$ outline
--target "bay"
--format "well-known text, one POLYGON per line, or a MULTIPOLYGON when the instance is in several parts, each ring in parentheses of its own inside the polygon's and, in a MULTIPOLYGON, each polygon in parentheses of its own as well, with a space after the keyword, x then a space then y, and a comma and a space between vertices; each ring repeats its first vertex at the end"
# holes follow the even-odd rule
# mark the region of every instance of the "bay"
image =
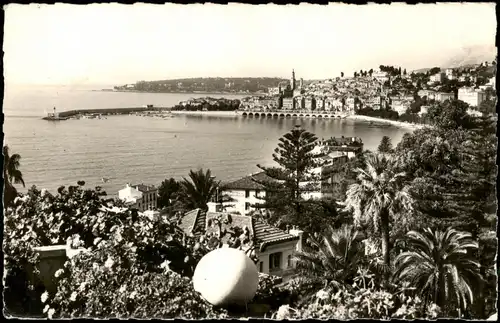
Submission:
POLYGON ((217 97, 240 98, 244 95, 199 94, 181 93, 170 94, 107 92, 96 91, 83 87, 31 86, 27 87, 6 87, 4 103, 4 144, 8 144, 11 152, 21 154, 21 169, 27 187, 15 186, 23 193, 32 185, 54 191, 61 185, 76 185, 77 180, 84 180, 88 187, 101 186, 110 195, 115 195, 127 182, 159 185, 163 179, 171 177, 178 179, 188 175, 189 170, 201 167, 210 169, 219 180, 232 180, 259 171, 256 164, 273 165, 272 154, 281 136, 298 124, 320 138, 355 136, 362 138, 366 149, 375 150, 383 135, 388 135, 395 146, 410 129, 384 125, 373 125, 364 121, 331 119, 294 119, 248 118, 240 116, 180 115, 167 119, 124 115, 118 116, 109 116, 105 119, 87 119, 50 122, 40 118, 55 105, 60 111, 90 108, 119 108, 152 104, 156 106, 172 106, 183 100, 196 97, 217 97), (101 178, 110 178, 109 182, 103 183, 101 178))

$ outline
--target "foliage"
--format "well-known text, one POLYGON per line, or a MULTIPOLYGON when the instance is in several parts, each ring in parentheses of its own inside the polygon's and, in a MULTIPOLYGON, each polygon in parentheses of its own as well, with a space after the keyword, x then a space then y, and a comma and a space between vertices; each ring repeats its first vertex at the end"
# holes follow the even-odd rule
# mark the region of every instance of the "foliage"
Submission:
POLYGON ((382 109, 376 110, 372 110, 374 109, 367 107, 369 108, 358 109, 357 114, 361 115, 365 115, 367 116, 380 118, 394 120, 398 120, 399 116, 399 114, 395 111, 382 109))
POLYGON ((346 209, 354 212, 355 225, 368 223, 372 232, 380 235, 382 242, 382 251, 384 255, 384 262, 388 267, 390 264, 390 257, 389 232, 391 219, 397 221, 405 219, 404 215, 412 211, 412 200, 405 182, 405 173, 397 171, 397 160, 389 156, 374 155, 367 158, 366 169, 357 169, 358 174, 357 183, 351 185, 347 192, 347 197, 345 201, 346 209))
POLYGON ((198 208, 204 210, 208 209, 207 205, 217 193, 217 190, 220 184, 211 173, 209 169, 204 172, 202 168, 195 171, 191 170, 189 174, 189 180, 185 178, 180 182, 180 189, 178 197, 185 210, 190 210, 198 208))
POLYGON ((434 305, 429 306, 427 312, 422 312, 421 299, 408 297, 403 294, 399 295, 392 294, 384 290, 368 288, 358 288, 354 290, 341 289, 336 292, 329 290, 322 289, 318 291, 310 301, 305 305, 295 309, 287 305, 280 307, 278 311, 274 313, 273 317, 279 320, 288 319, 331 319, 335 320, 358 319, 368 318, 375 319, 388 319, 392 318, 411 319, 420 318, 424 317, 424 313, 427 317, 436 318, 439 313, 439 308, 434 305))
POLYGON ((17 195, 17 191, 13 184, 22 184, 24 188, 25 184, 22 173, 19 169, 21 156, 18 154, 9 155, 9 149, 7 145, 3 147, 3 154, 4 158, 3 167, 4 191, 4 207, 11 205, 17 195))
POLYGON ((158 208, 164 208, 172 206, 174 200, 176 195, 180 189, 180 183, 173 178, 163 180, 158 190, 158 208))
POLYGON ((495 135, 495 125, 487 118, 475 118, 470 130, 462 127, 455 129, 442 129, 438 127, 419 129, 410 134, 405 134, 396 149, 396 153, 401 162, 401 169, 408 174, 408 179, 412 181, 411 190, 412 197, 416 200, 415 209, 424 222, 432 221, 434 225, 442 227, 460 224, 462 230, 475 231, 478 225, 489 225, 485 219, 485 214, 495 213, 496 207, 496 200, 495 193, 497 168, 495 163, 497 139, 495 135))
POLYGON ((379 153, 392 153, 393 151, 392 143, 390 137, 386 136, 383 136, 377 149, 379 153))
POLYGON ((24 196, 17 198, 12 207, 6 210, 4 226, 4 250, 7 267, 7 282, 14 284, 5 286, 12 293, 5 296, 14 299, 30 295, 31 284, 36 283, 31 280, 23 283, 31 275, 26 269, 28 264, 37 265, 37 260, 33 247, 71 243, 75 247, 94 248, 102 242, 117 239, 135 248, 141 270, 147 271, 155 268, 165 260, 171 261, 171 268, 182 275, 191 276, 197 261, 201 256, 192 251, 193 244, 186 243, 182 233, 175 225, 162 218, 150 218, 127 209, 121 209, 102 199, 104 193, 98 187, 94 190, 84 188, 81 181, 79 186, 71 186, 67 189, 60 187, 56 196, 44 190, 40 191, 33 187, 24 196), (19 284, 26 287, 21 289, 19 284))
POLYGON ((309 242, 312 246, 309 251, 299 253, 295 256, 297 272, 305 276, 316 277, 336 286, 352 283, 356 273, 356 269, 362 261, 364 256, 364 247, 358 234, 354 227, 350 225, 345 225, 339 229, 330 228, 328 232, 323 234, 317 239, 313 237, 309 237, 309 242))
POLYGON ((48 300, 44 311, 51 318, 80 318, 84 317, 95 318, 111 317, 124 318, 214 318, 225 317, 226 312, 216 310, 193 289, 190 279, 170 270, 168 261, 163 262, 155 271, 145 271, 140 264, 142 262, 134 245, 116 238, 112 240, 100 242, 96 248, 90 252, 80 254, 67 261, 64 268, 58 274, 58 288, 55 295, 48 295, 48 300))
POLYGON ((433 105, 429 108, 427 112, 427 116, 430 120, 432 124, 442 130, 463 128, 464 129, 471 129, 473 126, 473 122, 471 116, 466 112, 469 108, 468 104, 462 101, 458 100, 446 100, 445 102, 433 105))
POLYGON ((450 228, 443 232, 439 231, 434 231, 429 228, 422 232, 410 231, 407 235, 407 250, 396 257, 395 262, 396 270, 394 274, 397 280, 409 282, 419 293, 424 299, 424 306, 428 300, 434 302, 439 306, 447 311, 452 311, 457 307, 464 310, 474 301, 474 294, 475 288, 482 279, 479 271, 480 265, 474 254, 479 246, 469 233, 459 232, 450 228))

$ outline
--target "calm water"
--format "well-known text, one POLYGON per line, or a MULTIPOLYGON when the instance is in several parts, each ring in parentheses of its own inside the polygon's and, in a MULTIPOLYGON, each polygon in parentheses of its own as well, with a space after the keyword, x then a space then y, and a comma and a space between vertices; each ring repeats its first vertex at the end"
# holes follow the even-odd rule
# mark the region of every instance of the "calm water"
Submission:
MULTIPOLYGON (((190 169, 201 167, 210 168, 219 180, 236 179, 259 170, 255 164, 271 165, 273 151, 280 137, 298 124, 322 138, 334 136, 357 136, 362 138, 367 149, 376 149, 383 135, 389 135, 396 145, 403 135, 410 130, 387 126, 375 126, 365 122, 348 120, 298 119, 255 119, 227 116, 187 116, 179 115, 170 119, 162 119, 133 116, 109 116, 105 119, 70 120, 59 122, 49 122, 41 119, 45 112, 55 106, 63 110, 87 108, 103 108, 137 106, 148 104, 171 106, 190 97, 201 97, 207 94, 156 94, 97 92, 79 88, 33 87, 6 88, 4 104, 5 121, 4 125, 5 143, 9 145, 12 153, 18 153, 22 156, 21 167, 27 187, 33 185, 53 191, 60 185, 75 185, 78 180, 85 180, 88 186, 100 185, 110 194, 114 194, 128 182, 158 184, 167 177, 180 178, 187 175, 190 169), (102 177, 111 178, 110 182, 102 183, 102 177)), ((242 96, 232 95, 224 97, 237 98, 242 96)))

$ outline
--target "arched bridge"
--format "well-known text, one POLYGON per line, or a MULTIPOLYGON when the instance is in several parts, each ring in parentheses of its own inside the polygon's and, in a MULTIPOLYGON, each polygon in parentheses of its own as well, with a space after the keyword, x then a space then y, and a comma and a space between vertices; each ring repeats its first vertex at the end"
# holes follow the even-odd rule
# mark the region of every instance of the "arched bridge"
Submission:
POLYGON ((239 113, 240 114, 245 117, 266 118, 326 118, 345 118, 346 116, 345 114, 328 112, 304 112, 282 111, 267 112, 249 111, 244 111, 239 113))

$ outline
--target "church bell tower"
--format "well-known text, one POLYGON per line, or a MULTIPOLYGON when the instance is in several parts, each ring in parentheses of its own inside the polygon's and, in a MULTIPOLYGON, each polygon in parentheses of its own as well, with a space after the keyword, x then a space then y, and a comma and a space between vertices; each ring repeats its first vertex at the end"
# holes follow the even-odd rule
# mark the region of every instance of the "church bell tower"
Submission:
POLYGON ((290 81, 290 86, 293 92, 295 89, 295 73, 293 69, 292 72, 292 77, 290 81))

